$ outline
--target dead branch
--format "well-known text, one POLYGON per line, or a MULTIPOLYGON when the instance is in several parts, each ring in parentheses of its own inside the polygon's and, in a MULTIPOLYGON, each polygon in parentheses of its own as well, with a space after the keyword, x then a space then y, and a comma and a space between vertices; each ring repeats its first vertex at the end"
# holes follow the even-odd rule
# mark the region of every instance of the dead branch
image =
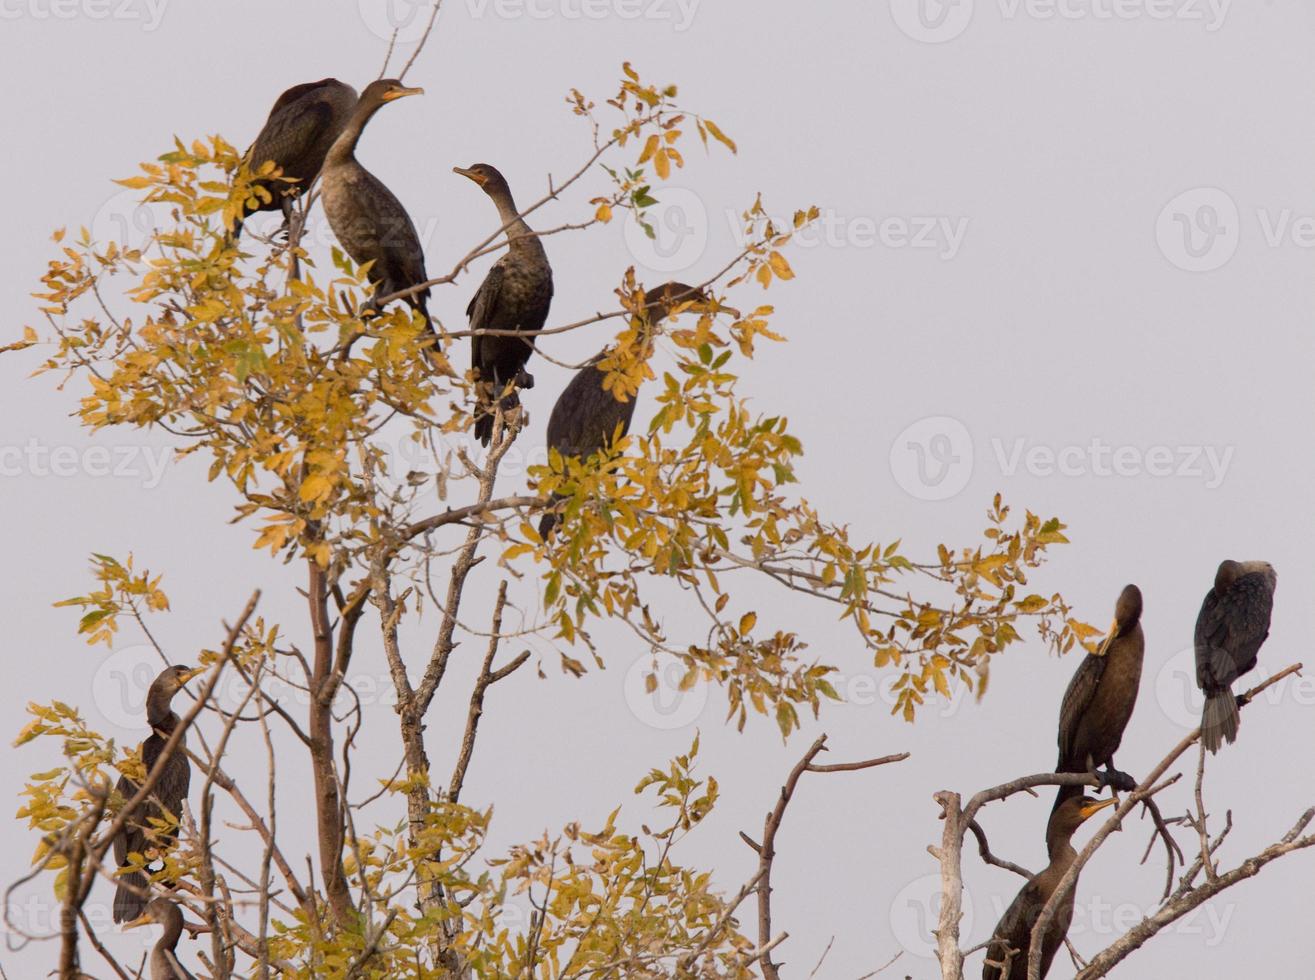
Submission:
POLYGON ((859 762, 814 767, 813 759, 826 748, 827 735, 822 734, 810 747, 789 774, 772 811, 765 818, 761 843, 756 843, 741 831, 740 837, 758 854, 759 862, 757 876, 759 948, 746 963, 759 960, 765 980, 779 980, 778 964, 774 963, 770 955, 772 950, 789 936, 787 932, 772 938, 770 879, 773 861, 776 855, 775 840, 799 778, 807 771, 824 772, 857 771, 904 760, 910 756, 907 752, 859 762))
POLYGON ((990 850, 984 830, 976 820, 972 820, 969 824, 969 829, 976 837, 979 847, 979 854, 985 863, 1011 871, 1027 879, 1032 878, 1032 873, 1026 869, 1014 863, 997 857, 990 850))

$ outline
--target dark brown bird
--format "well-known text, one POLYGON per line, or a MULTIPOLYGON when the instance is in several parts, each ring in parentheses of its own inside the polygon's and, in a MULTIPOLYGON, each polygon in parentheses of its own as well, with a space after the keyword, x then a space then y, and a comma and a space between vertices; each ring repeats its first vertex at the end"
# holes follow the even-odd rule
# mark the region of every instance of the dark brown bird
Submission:
POLYGON ((1224 741, 1235 742, 1240 721, 1237 699, 1231 689, 1232 682, 1255 667, 1259 649, 1268 636, 1277 574, 1268 562, 1224 560, 1218 567, 1213 588, 1207 593, 1196 622, 1194 642, 1197 682, 1206 696, 1201 727, 1203 745, 1213 753, 1218 751, 1224 741))
MULTIPOLYGON (((583 460, 610 446, 613 440, 627 434, 636 406, 637 396, 620 401, 602 385, 606 373, 597 366, 608 351, 602 351, 577 373, 562 392, 553 408, 547 427, 547 445, 565 457, 573 457, 583 460)), ((707 295, 697 288, 673 280, 645 293, 645 307, 650 323, 662 322, 675 310, 689 303, 692 310, 709 302, 707 295)), ((546 539, 559 521, 558 514, 553 510, 544 514, 539 525, 540 536, 546 539)), ((553 503, 566 499, 562 494, 554 494, 553 503)))
MULTIPOLYGON (((1087 654, 1076 671, 1063 697, 1058 726, 1058 760, 1055 772, 1091 773, 1112 789, 1128 791, 1135 789, 1135 780, 1113 768, 1113 759, 1135 706, 1143 663, 1145 642, 1140 620, 1143 605, 1141 592, 1136 585, 1127 585, 1116 603, 1114 622, 1096 654, 1087 654)), ((1083 794, 1079 786, 1060 786, 1054 806, 1058 808, 1066 799, 1083 794)))
MULTIPOLYGON (((1097 811, 1118 802, 1113 798, 1098 800, 1076 795, 1064 801, 1050 816, 1046 838, 1050 861, 1046 868, 1031 878, 1015 897, 993 932, 982 973, 983 980, 1026 980, 1032 931, 1047 903, 1077 855, 1070 840, 1080 825, 1097 811)), ((1041 954, 1040 977, 1045 977, 1071 923, 1076 894, 1076 884, 1059 904, 1043 937, 1041 954)))
POLYGON ((357 93, 352 87, 332 77, 299 85, 285 91, 275 103, 264 126, 244 156, 244 162, 251 171, 259 171, 265 163, 271 162, 281 170, 283 179, 254 181, 252 186, 261 188, 270 196, 268 201, 257 199, 257 203, 248 205, 234 224, 234 237, 240 236, 244 219, 252 213, 281 210, 284 216, 284 228, 289 224, 295 202, 319 174, 330 148, 346 124, 357 101, 357 93))
MULTIPOLYGON (((177 825, 168 830, 153 830, 151 819, 163 819, 166 812, 176 821, 190 784, 190 763, 180 744, 170 756, 161 775, 147 799, 134 811, 113 843, 115 859, 120 868, 126 865, 130 853, 146 854, 148 848, 166 849, 177 836, 177 825)), ((146 703, 146 719, 152 731, 141 745, 141 758, 147 774, 153 770, 170 736, 180 721, 171 706, 172 699, 200 669, 175 666, 167 668, 158 675, 149 688, 146 703)), ((147 901, 142 896, 148 888, 147 878, 141 871, 120 873, 112 915, 115 922, 122 922, 140 915, 147 901)), ((125 802, 135 795, 140 787, 126 776, 120 776, 116 789, 125 802)))
POLYGON ((467 168, 455 167, 453 171, 477 183, 494 202, 508 238, 508 251, 493 265, 466 309, 471 329, 513 331, 529 334, 529 339, 503 335, 478 335, 472 338, 472 366, 477 374, 478 398, 473 433, 486 447, 491 440, 494 422, 493 403, 501 397, 500 407, 506 412, 520 404, 514 388, 533 388, 533 377, 523 370, 533 351, 533 338, 546 322, 553 294, 552 271, 541 240, 520 217, 507 181, 497 169, 483 162, 467 168), (514 389, 502 395, 510 384, 514 389))
POLYGON ((177 957, 176 948, 183 931, 183 915, 174 902, 162 897, 158 897, 151 900, 140 915, 124 925, 125 930, 151 924, 164 925, 164 933, 154 946, 149 958, 150 980, 195 980, 194 975, 183 967, 177 957))
MULTIPOLYGON (((419 285, 427 280, 423 250, 413 221, 396 196, 377 178, 360 164, 354 154, 365 126, 383 105, 404 97, 423 94, 422 88, 408 88, 396 79, 373 81, 361 94, 344 128, 327 153, 321 177, 324 206, 331 228, 345 251, 359 267, 369 263, 367 276, 375 291, 363 314, 379 313, 379 301, 385 296, 419 285)), ((424 318, 426 328, 433 332, 427 309, 429 287, 404 297, 406 302, 424 318)))

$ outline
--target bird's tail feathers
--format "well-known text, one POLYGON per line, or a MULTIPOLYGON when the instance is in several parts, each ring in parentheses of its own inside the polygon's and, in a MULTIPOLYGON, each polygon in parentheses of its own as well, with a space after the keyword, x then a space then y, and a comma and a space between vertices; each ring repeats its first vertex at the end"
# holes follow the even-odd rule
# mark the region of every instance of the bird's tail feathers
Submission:
POLYGON ((1240 716, 1235 696, 1230 689, 1208 695, 1205 703, 1201 726, 1201 739, 1204 746, 1212 753, 1216 753, 1225 741, 1232 744, 1236 739, 1240 720, 1240 716))
POLYGON ((143 913, 147 902, 145 895, 149 886, 148 878, 138 870, 119 875, 113 906, 113 921, 117 923, 129 921, 138 917, 143 913))

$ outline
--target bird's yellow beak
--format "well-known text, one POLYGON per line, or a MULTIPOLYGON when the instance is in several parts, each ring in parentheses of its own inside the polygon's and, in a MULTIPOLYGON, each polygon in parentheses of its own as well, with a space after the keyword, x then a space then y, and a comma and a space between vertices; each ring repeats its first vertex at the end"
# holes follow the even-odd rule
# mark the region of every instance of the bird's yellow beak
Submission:
POLYGON ((1097 656, 1104 656, 1112 643, 1118 636, 1119 631, 1118 620, 1114 619, 1111 624, 1106 635, 1096 653, 1097 656))
POLYGON ((126 930, 152 924, 155 921, 149 912, 145 912, 140 916, 130 921, 123 924, 122 928, 126 930))
POLYGON ((424 94, 424 89, 420 87, 408 88, 403 87, 390 90, 383 95, 383 102, 391 101, 409 96, 424 94))
POLYGON ((1083 807, 1080 811, 1081 819, 1086 820, 1100 810, 1117 804, 1119 801, 1117 797, 1111 797, 1083 807))
POLYGON ((180 683, 185 684, 195 677, 204 673, 206 669, 203 667, 195 667, 188 670, 181 676, 180 683))
POLYGON ((487 178, 481 174, 473 170, 456 166, 452 168, 454 173, 466 177, 481 186, 485 184, 487 178))

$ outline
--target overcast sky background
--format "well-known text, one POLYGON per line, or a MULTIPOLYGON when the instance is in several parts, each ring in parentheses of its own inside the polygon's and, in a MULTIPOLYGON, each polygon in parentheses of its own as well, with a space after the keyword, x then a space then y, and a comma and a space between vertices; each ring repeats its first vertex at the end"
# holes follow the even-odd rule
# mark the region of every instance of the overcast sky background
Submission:
MULTIPOLYGON (((1220 558, 1269 559, 1280 575, 1272 634, 1251 682, 1305 655, 1312 630, 1309 514, 1315 132, 1312 10, 1296 0, 1244 5, 1192 0, 980 1, 854 4, 623 0, 547 0, 450 0, 409 80, 429 94, 388 107, 368 129, 359 157, 399 195, 422 230, 431 273, 443 271, 495 225, 491 204, 449 168, 484 160, 501 168, 524 203, 584 160, 589 135, 562 102, 572 85, 602 101, 628 58, 649 81, 679 82, 682 103, 713 118, 739 142, 739 156, 688 147, 656 250, 630 245, 623 225, 548 241, 557 284, 552 323, 566 323, 605 307, 629 263, 649 282, 710 276, 736 245, 730 220, 759 190, 773 213, 816 203, 825 219, 815 244, 788 253, 799 278, 767 293, 789 344, 763 346, 743 389, 763 413, 785 413, 805 445, 800 492, 861 539, 902 540, 913 555, 975 540, 992 495, 1069 524, 1071 540, 1032 581, 1038 592, 1064 591, 1082 617, 1103 627, 1125 582, 1143 588, 1148 649, 1140 700, 1117 760, 1142 774, 1193 724, 1191 626, 1220 558)), ((839 666, 850 699, 784 745, 765 719, 739 734, 723 726, 724 695, 700 690, 675 705, 634 696, 646 652, 609 633, 608 670, 570 681, 545 656, 546 682, 526 670, 492 691, 465 799, 498 804, 490 853, 576 818, 596 826, 619 801, 628 827, 652 816, 629 792, 643 772, 703 737, 703 771, 722 782, 722 806, 683 848, 686 863, 712 867, 728 892, 753 873, 737 829, 756 834, 786 772, 818 731, 830 733, 831 762, 911 750, 904 765, 802 781, 778 841, 774 910, 791 976, 805 976, 835 937, 819 976, 853 979, 902 953, 884 976, 935 977, 929 951, 938 789, 972 791, 1054 765, 1054 719, 1075 661, 1052 658, 1032 635, 995 662, 988 699, 929 709, 913 727, 888 715, 873 667, 829 607, 755 588, 765 619, 797 629, 819 659, 839 666)), ((388 34, 384 2, 167 4, 75 2, 55 17, 49 0, 0 0, 6 111, 3 344, 30 322, 54 227, 133 222, 132 202, 113 183, 182 138, 218 133, 245 147, 283 88, 332 74, 360 88, 379 72, 388 34)), ((128 635, 111 653, 75 637, 76 614, 50 603, 86 591, 88 553, 128 554, 164 577, 174 612, 158 620, 160 638, 179 661, 214 645, 255 586, 265 589, 262 613, 305 644, 299 577, 250 549, 252 527, 226 525, 235 498, 194 459, 150 469, 169 442, 155 434, 85 432, 69 417, 81 389, 27 377, 36 355, 1 357, 0 481, 6 647, 0 718, 16 734, 27 702, 63 698, 124 743, 140 740, 131 678, 152 662, 128 635), (90 446, 119 446, 107 476, 90 446)), ((1307 976, 1315 947, 1309 924, 1311 855, 1285 859, 1158 937, 1115 973, 1123 977, 1307 976)), ((1232 864, 1280 836, 1315 798, 1308 756, 1315 685, 1294 678, 1245 714, 1239 742, 1211 761, 1206 791, 1216 817, 1233 808, 1232 864)), ((1105 846, 1081 879, 1072 940, 1089 957, 1155 906, 1164 875, 1160 852, 1138 867, 1148 829, 1137 819, 1105 846)), ((983 819, 996 852, 1036 870, 1043 865, 1048 793, 992 806, 983 819)), ((1021 880, 967 855, 966 946, 984 939, 1021 880)), ((292 755, 280 777, 285 846, 299 860, 305 757, 292 755)), ((533 450, 568 372, 536 360, 526 448, 533 450)), ((430 722, 431 757, 446 773, 466 694, 456 686, 430 722)), ((0 798, 14 801, 26 774, 53 766, 51 745, 3 753, 0 798)), ((374 704, 369 758, 381 777, 397 762, 392 710, 374 704)), ((11 980, 42 976, 55 965, 54 945, 0 953, 11 980)), ((475 276, 433 298, 447 327, 460 330, 475 276)), ((6 882, 25 872, 36 839, 15 827, 0 864, 6 882)), ((553 353, 577 361, 606 342, 603 330, 554 340, 553 353)), ((381 651, 368 644, 357 658, 358 684, 387 686, 381 651)), ((48 904, 46 885, 20 890, 18 915, 38 926, 48 904)), ((581 198, 543 211, 539 227, 578 216, 581 198)), ((1165 811, 1182 812, 1191 790, 1182 784, 1161 797, 1165 811)), ((263 765, 254 734, 232 750, 263 765)), ((128 934, 114 948, 136 951, 153 936, 128 934)), ((759 301, 757 286, 730 295, 741 308, 759 301)), ((474 642, 453 680, 473 677, 474 642)), ((502 490, 523 488, 524 475, 503 472, 502 490)), ((486 567, 471 600, 496 586, 486 567)), ((1051 976, 1074 973, 1062 953, 1051 976)))

